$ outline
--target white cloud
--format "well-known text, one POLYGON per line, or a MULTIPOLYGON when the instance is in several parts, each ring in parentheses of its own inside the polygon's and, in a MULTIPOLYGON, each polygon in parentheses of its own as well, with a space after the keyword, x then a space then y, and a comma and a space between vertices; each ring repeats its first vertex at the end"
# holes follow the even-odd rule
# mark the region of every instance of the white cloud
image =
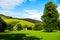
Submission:
POLYGON ((37 20, 41 20, 42 12, 40 12, 36 10, 23 10, 28 14, 26 16, 29 18, 36 19, 37 20))
POLYGON ((25 2, 27 0, 0 0, 0 7, 6 10, 7 9, 12 9, 17 5, 19 5, 25 2))
POLYGON ((58 12, 59 14, 60 12, 60 3, 57 8, 58 12))

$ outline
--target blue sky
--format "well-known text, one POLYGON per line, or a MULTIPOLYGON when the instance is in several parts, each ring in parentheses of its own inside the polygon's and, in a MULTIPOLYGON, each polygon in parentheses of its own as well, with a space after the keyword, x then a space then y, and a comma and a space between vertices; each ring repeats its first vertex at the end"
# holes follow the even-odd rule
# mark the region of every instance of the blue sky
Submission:
POLYGON ((60 14, 59 10, 60 12, 60 0, 0 0, 0 14, 3 14, 9 16, 20 18, 30 18, 38 20, 41 20, 41 17, 43 14, 44 7, 47 2, 51 1, 56 4, 58 5, 57 9, 60 14))

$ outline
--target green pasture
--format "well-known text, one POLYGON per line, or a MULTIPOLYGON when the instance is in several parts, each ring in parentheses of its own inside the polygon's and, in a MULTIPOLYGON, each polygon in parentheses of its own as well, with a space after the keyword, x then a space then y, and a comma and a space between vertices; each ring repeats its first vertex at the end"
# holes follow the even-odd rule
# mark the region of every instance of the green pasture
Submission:
POLYGON ((60 31, 49 32, 37 31, 30 30, 26 31, 22 30, 23 31, 9 31, 0 33, 0 40, 60 40, 60 31))

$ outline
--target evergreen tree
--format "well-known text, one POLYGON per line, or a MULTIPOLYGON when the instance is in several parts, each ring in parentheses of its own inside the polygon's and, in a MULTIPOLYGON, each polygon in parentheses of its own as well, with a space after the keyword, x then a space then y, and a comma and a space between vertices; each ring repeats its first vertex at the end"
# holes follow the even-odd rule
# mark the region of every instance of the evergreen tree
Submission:
POLYGON ((58 12, 56 8, 57 8, 57 5, 53 4, 55 3, 49 2, 45 5, 44 13, 42 17, 41 18, 45 24, 45 28, 44 26, 45 31, 47 31, 52 32, 55 26, 56 22, 59 17, 59 16, 58 12))

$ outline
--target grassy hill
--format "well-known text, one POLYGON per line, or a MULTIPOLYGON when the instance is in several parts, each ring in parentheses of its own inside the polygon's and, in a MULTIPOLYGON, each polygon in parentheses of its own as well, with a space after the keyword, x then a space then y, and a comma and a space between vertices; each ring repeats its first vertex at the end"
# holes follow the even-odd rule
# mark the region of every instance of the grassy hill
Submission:
POLYGON ((0 14, 0 16, 6 23, 15 22, 19 22, 15 24, 18 25, 16 24, 21 24, 23 26, 27 25, 29 27, 33 26, 33 28, 35 24, 31 22, 24 20, 20 18, 15 18, 7 16, 0 14))

